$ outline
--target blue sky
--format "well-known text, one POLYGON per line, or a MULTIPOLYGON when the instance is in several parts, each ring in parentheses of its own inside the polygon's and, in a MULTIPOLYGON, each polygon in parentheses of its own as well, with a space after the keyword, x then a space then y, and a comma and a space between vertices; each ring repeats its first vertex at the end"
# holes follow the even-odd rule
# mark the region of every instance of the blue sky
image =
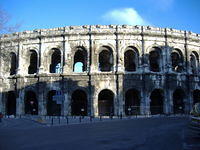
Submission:
POLYGON ((43 28, 49 28, 66 26, 71 25, 80 25, 113 24, 150 25, 158 27, 166 27, 184 30, 188 30, 193 32, 200 33, 200 0, 0 0, 0 7, 7 11, 11 17, 9 24, 14 24, 18 23, 21 24, 19 31, 36 29, 43 28))

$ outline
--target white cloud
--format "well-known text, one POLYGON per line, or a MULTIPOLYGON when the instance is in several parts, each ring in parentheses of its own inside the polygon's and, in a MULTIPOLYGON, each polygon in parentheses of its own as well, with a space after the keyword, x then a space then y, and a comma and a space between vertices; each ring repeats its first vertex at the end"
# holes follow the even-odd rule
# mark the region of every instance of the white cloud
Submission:
POLYGON ((120 24, 137 25, 150 25, 150 23, 141 17, 138 13, 134 8, 124 8, 122 9, 117 9, 107 12, 104 16, 103 14, 103 19, 106 23, 113 24, 120 24))

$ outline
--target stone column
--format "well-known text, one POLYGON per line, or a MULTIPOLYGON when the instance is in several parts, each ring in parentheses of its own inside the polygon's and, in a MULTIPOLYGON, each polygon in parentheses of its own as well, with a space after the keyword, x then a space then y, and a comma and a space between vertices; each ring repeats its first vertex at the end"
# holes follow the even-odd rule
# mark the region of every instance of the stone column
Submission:
POLYGON ((145 115, 146 113, 146 92, 142 90, 141 91, 141 95, 140 99, 141 97, 140 102, 140 113, 141 115, 145 115))
POLYGON ((167 89, 168 90, 167 88, 166 91, 164 93, 163 106, 163 113, 165 114, 169 114, 170 110, 170 104, 168 100, 169 100, 168 93, 167 89))
POLYGON ((121 115, 119 114, 125 115, 125 111, 123 107, 124 103, 123 94, 123 75, 121 74, 119 75, 118 76, 118 89, 119 87, 118 92, 117 98, 118 100, 118 112, 116 112, 116 115, 121 115))
POLYGON ((71 97, 72 96, 68 96, 70 95, 65 91, 64 91, 63 95, 64 93, 64 97, 63 108, 64 116, 66 116, 70 115, 71 111, 70 103, 71 97))
POLYGON ((38 114, 43 116, 46 115, 46 108, 44 102, 44 98, 43 91, 39 91, 38 98, 38 114))
POLYGON ((18 92, 18 97, 16 99, 16 115, 24 115, 25 114, 24 107, 25 109, 24 105, 24 101, 25 91, 24 89, 20 89, 18 92))
POLYGON ((141 104, 140 108, 141 114, 144 114, 142 115, 146 114, 150 114, 150 99, 148 94, 146 90, 147 89, 143 90, 142 89, 141 96, 142 94, 141 99, 140 106, 141 104))
POLYGON ((168 97, 169 109, 168 107, 169 113, 173 114, 171 113, 174 113, 173 104, 173 91, 172 90, 168 90, 168 97))
POLYGON ((17 58, 18 62, 18 66, 16 74, 17 73, 19 75, 23 75, 24 74, 23 69, 23 58, 21 52, 22 54, 22 43, 19 43, 18 48, 18 60, 17 58))
POLYGON ((46 100, 45 93, 47 92, 44 91, 45 87, 43 84, 44 83, 39 83, 38 88, 38 114, 41 115, 46 115, 47 114, 46 107, 46 100))
POLYGON ((95 94, 93 96, 93 114, 96 118, 99 114, 98 113, 98 95, 95 91, 95 94))
POLYGON ((3 85, 2 87, 3 83, 2 79, 0 79, 0 88, 1 86, 0 91, 0 112, 4 113, 3 112, 3 87, 2 89, 3 85))

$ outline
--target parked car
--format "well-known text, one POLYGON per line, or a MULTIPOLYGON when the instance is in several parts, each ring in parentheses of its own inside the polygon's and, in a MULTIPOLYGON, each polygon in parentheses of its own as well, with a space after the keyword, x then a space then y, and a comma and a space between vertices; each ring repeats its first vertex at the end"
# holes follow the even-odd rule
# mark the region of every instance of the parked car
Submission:
POLYGON ((192 111, 191 112, 190 123, 189 127, 191 130, 193 132, 200 136, 200 103, 196 103, 193 107, 192 111))

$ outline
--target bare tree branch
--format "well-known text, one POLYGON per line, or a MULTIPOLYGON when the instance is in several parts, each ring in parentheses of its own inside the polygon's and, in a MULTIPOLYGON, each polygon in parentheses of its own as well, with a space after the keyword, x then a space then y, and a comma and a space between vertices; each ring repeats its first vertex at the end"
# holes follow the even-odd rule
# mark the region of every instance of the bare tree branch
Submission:
POLYGON ((11 17, 9 16, 7 12, 6 12, 2 9, 0 7, 0 34, 7 33, 16 32, 17 30, 18 28, 19 30, 20 24, 12 25, 8 25, 9 22, 11 17))

